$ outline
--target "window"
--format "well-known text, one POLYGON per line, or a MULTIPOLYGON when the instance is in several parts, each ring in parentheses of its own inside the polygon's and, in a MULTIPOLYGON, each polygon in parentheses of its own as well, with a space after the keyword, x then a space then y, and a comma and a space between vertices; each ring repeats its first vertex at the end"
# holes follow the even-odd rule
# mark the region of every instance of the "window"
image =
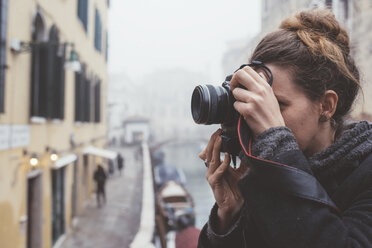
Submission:
POLYGON ((106 41, 105 46, 106 44, 105 55, 105 59, 107 63, 108 59, 108 33, 106 30, 106 41))
MULTIPOLYGON (((47 42, 38 40, 36 33, 33 34, 34 41, 38 41, 37 44, 32 47, 31 80, 31 116, 35 116, 53 119, 64 119, 65 73, 64 65, 65 61, 66 45, 59 42, 59 32, 54 24, 50 30, 49 39, 47 42)), ((34 23, 35 28, 35 32, 39 33, 44 26, 37 16, 34 23)))
POLYGON ((5 109, 5 81, 6 59, 6 47, 7 27, 7 15, 8 7, 7 9, 8 4, 7 0, 0 0, 0 113, 4 113, 5 109))
POLYGON ((91 96, 90 81, 86 76, 86 66, 84 65, 83 64, 81 72, 76 72, 75 75, 75 121, 78 122, 90 122, 90 94, 91 96))
POLYGON ((86 66, 83 64, 81 72, 76 72, 75 75, 75 122, 94 122, 99 123, 101 119, 101 84, 100 80, 93 80, 97 81, 93 86, 92 80, 88 79, 86 75, 86 66))
POLYGON ((349 1, 347 0, 342 0, 343 4, 343 10, 344 18, 346 21, 349 17, 349 1))
POLYGON ((89 0, 78 0, 78 17, 82 23, 86 32, 87 32, 88 28, 88 6, 89 0))
POLYGON ((101 18, 99 13, 97 9, 95 11, 95 28, 94 43, 95 49, 100 52, 102 51, 102 27, 101 18))
POLYGON ((99 80, 95 85, 94 88, 94 122, 98 123, 100 122, 101 104, 101 84, 99 80))

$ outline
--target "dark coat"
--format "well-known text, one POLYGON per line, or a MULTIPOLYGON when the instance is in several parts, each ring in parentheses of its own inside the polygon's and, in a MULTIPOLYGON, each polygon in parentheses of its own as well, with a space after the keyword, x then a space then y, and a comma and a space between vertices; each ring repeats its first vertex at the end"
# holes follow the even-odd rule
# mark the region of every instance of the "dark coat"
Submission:
POLYGON ((119 154, 117 158, 118 168, 119 170, 123 169, 124 165, 124 158, 119 154))
MULTIPOLYGON (((292 248, 314 247, 321 248, 372 247, 372 154, 368 155, 362 162, 355 161, 356 165, 354 170, 345 175, 335 175, 335 178, 342 178, 341 183, 336 187, 320 185, 318 181, 312 174, 308 162, 300 150, 285 152, 275 159, 281 163, 251 158, 251 168, 247 175, 238 183, 244 197, 245 202, 235 228, 223 238, 219 240, 208 238, 207 231, 208 225, 204 226, 199 238, 198 248, 221 247, 237 248, 241 247, 258 248, 292 248)), ((215 205, 210 218, 210 224, 217 220, 212 217, 216 215, 217 207, 215 205)))
POLYGON ((98 188, 100 188, 104 187, 107 177, 105 172, 104 172, 103 168, 98 168, 94 173, 94 179, 97 183, 98 188))

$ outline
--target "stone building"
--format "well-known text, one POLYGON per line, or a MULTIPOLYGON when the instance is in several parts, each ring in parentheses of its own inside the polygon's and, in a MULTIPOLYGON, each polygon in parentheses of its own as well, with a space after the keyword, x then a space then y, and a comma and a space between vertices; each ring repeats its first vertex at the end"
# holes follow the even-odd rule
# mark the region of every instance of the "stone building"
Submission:
POLYGON ((362 76, 361 85, 362 83, 363 93, 358 101, 352 114, 353 119, 367 118, 371 121, 372 107, 372 90, 372 72, 369 68, 372 62, 372 1, 370 0, 261 0, 261 32, 255 37, 249 40, 245 41, 244 45, 234 45, 226 54, 223 63, 224 70, 226 74, 230 73, 240 65, 248 61, 253 50, 263 36, 269 32, 277 28, 285 17, 289 16, 302 9, 317 7, 328 7, 333 11, 336 17, 348 31, 350 36, 352 47, 352 53, 361 72, 362 76))
POLYGON ((57 1, 39 0, 0 0, 0 187, 0 248, 45 247, 57 246, 72 225, 74 217, 83 209, 85 202, 94 190, 92 176, 95 164, 107 161, 105 157, 100 157, 96 154, 107 154, 112 157, 113 153, 99 153, 106 144, 106 115, 105 111, 107 80, 107 17, 109 1, 95 0, 61 0, 57 1))

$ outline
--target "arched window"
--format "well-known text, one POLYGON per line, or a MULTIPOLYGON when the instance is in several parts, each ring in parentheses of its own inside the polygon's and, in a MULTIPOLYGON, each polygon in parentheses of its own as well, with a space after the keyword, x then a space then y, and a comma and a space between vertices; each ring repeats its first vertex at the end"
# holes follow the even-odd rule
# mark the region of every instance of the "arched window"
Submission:
POLYGON ((65 72, 64 65, 65 61, 66 45, 60 42, 58 29, 53 25, 50 32, 49 39, 50 48, 49 55, 50 60, 48 66, 49 64, 49 72, 50 78, 49 83, 49 87, 48 116, 49 118, 58 119, 64 119, 64 112, 65 78, 65 72))
POLYGON ((32 87, 31 94, 31 117, 42 117, 52 119, 64 119, 64 97, 65 75, 64 65, 66 45, 60 42, 58 28, 54 25, 51 27, 48 41, 44 41, 45 33, 42 29, 46 27, 40 23, 41 18, 38 18, 37 14, 34 23, 33 41, 32 52, 32 78, 31 83, 32 87))
POLYGON ((48 58, 47 48, 45 40, 46 36, 46 27, 43 15, 40 11, 37 11, 33 21, 32 32, 32 41, 35 45, 32 46, 31 63, 31 116, 46 117, 46 104, 45 99, 46 91, 45 86, 47 79, 47 73, 43 65, 47 64, 47 56, 48 58))

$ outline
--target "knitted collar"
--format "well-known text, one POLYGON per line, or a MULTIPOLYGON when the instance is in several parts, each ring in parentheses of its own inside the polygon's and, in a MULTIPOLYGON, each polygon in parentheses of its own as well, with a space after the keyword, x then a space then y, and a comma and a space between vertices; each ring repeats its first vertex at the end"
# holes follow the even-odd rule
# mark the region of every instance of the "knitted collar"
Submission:
POLYGON ((340 171, 351 166, 355 166, 355 161, 360 162, 369 154, 372 152, 372 125, 366 121, 352 123, 347 125, 344 131, 337 141, 327 148, 318 153, 315 154, 309 158, 309 163, 314 174, 323 177, 337 174, 340 171))

